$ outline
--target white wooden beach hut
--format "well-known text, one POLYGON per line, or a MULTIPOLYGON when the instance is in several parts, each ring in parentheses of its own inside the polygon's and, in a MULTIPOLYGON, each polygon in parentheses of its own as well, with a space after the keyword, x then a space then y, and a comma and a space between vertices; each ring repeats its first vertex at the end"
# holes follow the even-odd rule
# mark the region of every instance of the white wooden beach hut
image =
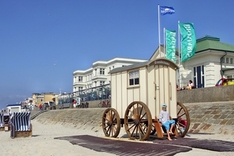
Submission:
MULTIPOLYGON (((156 58, 156 59, 145 62, 123 67, 114 69, 110 72, 111 76, 111 108, 106 109, 103 115, 102 121, 103 131, 106 136, 117 137, 119 133, 120 125, 124 125, 126 133, 128 134, 129 138, 134 139, 144 140, 148 139, 149 135, 153 132, 157 131, 157 135, 161 134, 159 131, 159 125, 157 119, 161 110, 163 104, 167 104, 169 113, 170 113, 171 117, 177 121, 178 117, 188 121, 189 116, 186 108, 181 104, 177 102, 176 85, 176 71, 178 67, 175 63, 165 58, 156 58), (179 115, 184 112, 185 115, 179 115), (177 109, 179 104, 179 110, 177 109)), ((184 136, 188 129, 188 127, 185 132, 181 133, 181 136, 184 136)))

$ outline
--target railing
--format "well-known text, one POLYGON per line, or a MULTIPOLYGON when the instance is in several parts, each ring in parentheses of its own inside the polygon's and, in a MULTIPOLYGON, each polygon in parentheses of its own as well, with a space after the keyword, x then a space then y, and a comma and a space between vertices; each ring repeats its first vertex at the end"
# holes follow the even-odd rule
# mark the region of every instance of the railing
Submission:
POLYGON ((61 94, 63 95, 58 96, 58 105, 69 104, 73 103, 73 100, 76 100, 78 105, 79 105, 83 102, 90 101, 99 100, 110 99, 111 93, 110 84, 106 84, 101 86, 90 88, 78 91, 71 93, 61 94))

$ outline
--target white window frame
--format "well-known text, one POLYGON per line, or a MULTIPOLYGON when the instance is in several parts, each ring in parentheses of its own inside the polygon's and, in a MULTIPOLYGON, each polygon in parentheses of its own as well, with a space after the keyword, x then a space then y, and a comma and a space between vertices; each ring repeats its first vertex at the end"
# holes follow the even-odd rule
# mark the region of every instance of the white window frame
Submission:
POLYGON ((230 58, 230 64, 233 64, 233 58, 230 58))
POLYGON ((200 66, 194 66, 193 69, 193 81, 194 85, 197 85, 194 87, 199 88, 203 88, 199 86, 198 86, 198 72, 197 74, 198 70, 197 72, 198 67, 200 67, 201 72, 200 75, 201 77, 199 79, 200 79, 203 86, 204 88, 205 86, 205 66, 204 65, 200 65, 200 66))
POLYGON ((229 57, 225 58, 225 63, 228 64, 229 64, 229 58, 227 58, 229 57))
POLYGON ((139 86, 140 85, 139 78, 140 78, 139 75, 139 70, 131 70, 133 71, 129 71, 128 77, 129 75, 129 81, 128 82, 129 84, 127 85, 132 86, 139 86))
POLYGON ((83 82, 83 76, 79 76, 78 78, 78 82, 83 82))
POLYGON ((105 81, 100 81, 100 86, 104 85, 105 83, 105 81))
POLYGON ((100 68, 100 75, 105 75, 105 68, 100 68))

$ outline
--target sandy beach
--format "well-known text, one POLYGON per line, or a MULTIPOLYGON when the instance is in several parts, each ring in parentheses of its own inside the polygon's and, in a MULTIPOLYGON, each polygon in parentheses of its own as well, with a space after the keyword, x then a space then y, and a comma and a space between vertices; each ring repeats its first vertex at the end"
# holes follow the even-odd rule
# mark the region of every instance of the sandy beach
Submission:
MULTIPOLYGON (((82 129, 72 128, 66 125, 58 124, 60 123, 54 124, 49 124, 43 123, 43 124, 36 120, 32 120, 33 128, 33 137, 18 138, 12 139, 10 137, 10 132, 6 132, 2 131, 0 133, 1 142, 0 143, 1 155, 12 156, 32 156, 30 155, 39 156, 65 156, 63 155, 70 156, 111 156, 115 154, 99 152, 79 146, 80 145, 73 145, 69 142, 65 140, 58 140, 53 138, 58 137, 66 136, 83 135, 90 135, 102 137, 104 136, 101 130, 100 131, 94 130, 96 131, 86 129, 82 129)), ((176 154, 177 156, 194 155, 204 156, 210 155, 214 156, 223 155, 234 155, 234 152, 217 152, 206 150, 192 148, 194 149, 188 152, 176 154)), ((221 140, 234 141, 234 137, 225 135, 203 135, 196 134, 188 136, 192 138, 207 139, 217 139, 221 140)))

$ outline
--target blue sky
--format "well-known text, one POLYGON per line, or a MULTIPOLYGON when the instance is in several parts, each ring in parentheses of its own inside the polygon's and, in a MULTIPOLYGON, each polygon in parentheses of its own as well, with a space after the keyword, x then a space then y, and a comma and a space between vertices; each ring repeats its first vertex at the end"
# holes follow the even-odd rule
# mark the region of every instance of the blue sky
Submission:
MULTIPOLYGON (((177 30, 177 21, 194 23, 197 39, 208 35, 218 37, 225 43, 234 44, 234 19, 231 17, 234 13, 234 1, 228 0, 224 1, 204 0, 191 1, 179 0, 92 0, 0 0, 0 63, 0 106, 4 107, 7 104, 21 101, 35 93, 50 92, 59 93, 60 89, 64 92, 72 92, 72 73, 76 70, 81 70, 90 68, 93 62, 99 60, 108 60, 116 57, 120 57, 144 59, 149 59, 158 46, 158 5, 174 7, 176 14, 161 16, 161 30, 164 27, 171 30, 177 30)), ((161 35, 161 41, 163 44, 163 38, 161 35)))

